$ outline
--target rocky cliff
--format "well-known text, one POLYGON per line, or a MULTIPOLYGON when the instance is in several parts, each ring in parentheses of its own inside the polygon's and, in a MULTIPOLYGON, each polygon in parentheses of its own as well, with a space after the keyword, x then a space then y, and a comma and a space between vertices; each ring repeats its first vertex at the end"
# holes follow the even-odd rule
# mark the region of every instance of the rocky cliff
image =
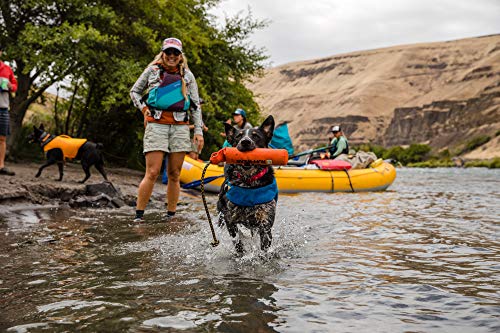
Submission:
MULTIPOLYGON (((495 35, 447 42, 409 45, 339 55, 321 59, 292 63, 267 70, 264 76, 253 81, 249 86, 254 92, 265 114, 273 114, 278 121, 288 121, 294 145, 300 150, 326 143, 329 126, 340 123, 352 144, 372 142, 386 146, 427 143, 437 150, 463 145, 466 140, 479 135, 490 135, 493 139, 500 128, 500 35, 495 35)), ((481 158, 500 156, 500 148, 497 138, 488 142, 488 148, 481 158)))

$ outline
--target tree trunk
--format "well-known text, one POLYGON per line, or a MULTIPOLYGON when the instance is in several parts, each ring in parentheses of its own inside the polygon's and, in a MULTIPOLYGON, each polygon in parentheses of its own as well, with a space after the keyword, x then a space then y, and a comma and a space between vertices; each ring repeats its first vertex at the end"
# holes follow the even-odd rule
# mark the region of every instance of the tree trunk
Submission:
MULTIPOLYGON (((70 135, 69 130, 69 125, 72 111, 74 104, 74 103, 78 89, 78 85, 76 81, 75 84, 75 85, 69 108, 68 109, 65 125, 65 130, 64 134, 70 135)), ((71 135, 73 134, 72 132, 71 135)))
POLYGON ((25 102, 28 100, 30 85, 31 87, 30 79, 29 75, 22 74, 23 67, 24 68, 23 64, 18 63, 18 75, 17 79, 18 83, 18 89, 16 93, 14 98, 11 98, 11 107, 9 112, 10 118, 11 135, 7 138, 7 144, 9 148, 10 153, 15 156, 15 152, 20 138, 17 137, 21 134, 22 122, 25 115, 29 105, 30 104, 25 102))
POLYGON ((58 105, 59 95, 60 86, 58 84, 57 89, 57 91, 55 100, 54 105, 54 113, 55 129, 55 133, 60 133, 61 127, 59 119, 58 109, 58 105))
POLYGON ((86 120, 86 115, 88 111, 90 105, 92 94, 93 94, 94 86, 95 81, 93 79, 92 81, 88 90, 88 91, 84 108, 83 107, 82 114, 80 119, 79 126, 77 132, 76 137, 81 137, 83 129, 84 124, 86 120))
POLYGON ((18 146, 25 142, 25 139, 20 137, 22 130, 22 123, 29 106, 47 90, 56 80, 55 78, 41 86, 35 91, 30 91, 33 87, 33 78, 28 74, 24 74, 23 71, 25 66, 21 59, 16 59, 17 68, 16 72, 18 84, 18 89, 14 98, 11 98, 11 106, 9 111, 10 119, 11 134, 7 140, 7 144, 10 154, 15 158, 18 146))

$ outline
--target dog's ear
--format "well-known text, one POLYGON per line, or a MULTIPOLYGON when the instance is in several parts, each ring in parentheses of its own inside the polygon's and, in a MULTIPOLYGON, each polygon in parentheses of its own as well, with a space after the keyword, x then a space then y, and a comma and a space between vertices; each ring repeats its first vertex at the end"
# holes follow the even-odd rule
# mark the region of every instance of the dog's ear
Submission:
POLYGON ((235 146, 234 138, 236 130, 232 125, 225 122, 224 121, 225 132, 227 141, 233 146, 235 146))
POLYGON ((41 131, 45 131, 44 125, 42 123, 39 128, 41 131))
POLYGON ((39 129, 34 125, 33 124, 33 128, 35 132, 39 129))
POLYGON ((272 115, 269 115, 262 124, 259 128, 265 135, 266 137, 266 141, 269 143, 271 140, 273 136, 273 133, 275 124, 274 119, 272 115))

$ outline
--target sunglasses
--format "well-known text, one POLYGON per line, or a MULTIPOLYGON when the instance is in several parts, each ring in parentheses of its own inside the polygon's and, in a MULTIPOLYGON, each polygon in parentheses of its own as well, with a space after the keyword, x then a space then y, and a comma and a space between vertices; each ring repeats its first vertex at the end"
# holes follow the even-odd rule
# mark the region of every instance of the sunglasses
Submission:
POLYGON ((178 50, 173 48, 170 48, 163 51, 167 56, 173 55, 178 56, 182 53, 178 50))

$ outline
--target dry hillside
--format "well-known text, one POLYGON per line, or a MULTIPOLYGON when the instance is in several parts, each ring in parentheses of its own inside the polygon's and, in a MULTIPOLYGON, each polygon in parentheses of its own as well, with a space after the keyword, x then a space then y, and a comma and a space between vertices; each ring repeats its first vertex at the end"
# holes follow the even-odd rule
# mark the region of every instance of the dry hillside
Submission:
POLYGON ((472 153, 471 157, 486 158, 500 155, 500 147, 497 133, 500 129, 500 35, 489 36, 445 42, 399 46, 339 55, 315 60, 291 63, 267 70, 264 77, 257 79, 249 85, 256 95, 264 113, 274 115, 278 122, 288 121, 294 144, 300 150, 326 143, 328 128, 334 124, 340 124, 352 144, 371 142, 388 146, 415 143, 428 143, 437 150, 445 148, 457 149, 475 136, 487 135, 493 138, 490 142, 472 153))

